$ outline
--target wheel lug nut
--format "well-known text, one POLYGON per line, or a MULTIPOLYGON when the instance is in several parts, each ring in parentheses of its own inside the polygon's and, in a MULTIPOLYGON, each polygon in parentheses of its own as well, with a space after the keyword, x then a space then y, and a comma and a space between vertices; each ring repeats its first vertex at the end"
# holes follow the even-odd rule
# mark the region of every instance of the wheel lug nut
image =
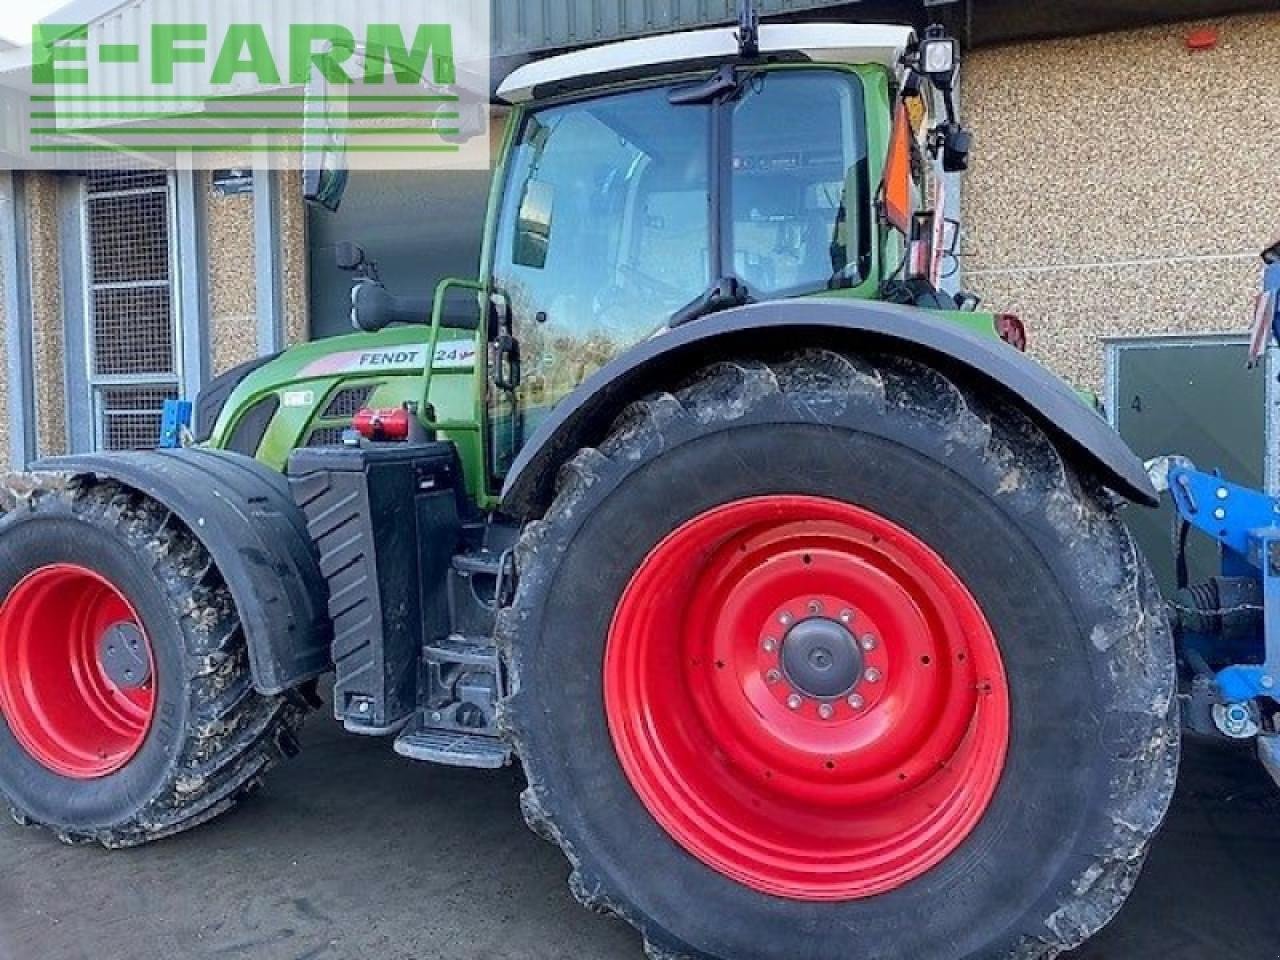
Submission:
POLYGON ((766 682, 771 685, 775 685, 783 679, 779 670, 770 670, 766 675, 766 682))
POLYGON ((809 612, 814 615, 818 615, 822 613, 823 607, 822 603, 818 600, 811 600, 808 606, 809 612))
POLYGON ((832 718, 835 712, 834 707, 828 703, 824 703, 819 706, 818 712, 821 718, 825 720, 828 720, 832 718))
POLYGON ((767 637, 763 642, 763 648, 766 653, 774 653, 778 648, 778 644, 776 639, 772 637, 767 637))
POLYGON ((861 710, 865 705, 865 699, 859 694, 853 694, 848 699, 849 706, 855 710, 861 710))
POLYGON ((881 679, 882 675, 879 669, 873 667, 867 670, 864 675, 867 682, 872 683, 878 683, 881 679))
POLYGON ((779 621, 783 626, 787 626, 791 624, 793 619, 792 615, 788 612, 784 612, 778 617, 779 621))
POLYGON ((803 704, 802 698, 797 694, 793 694, 788 697, 787 704, 788 708, 794 711, 799 710, 803 704))
POLYGON ((854 615, 852 611, 845 609, 841 612, 840 619, 844 624, 848 624, 853 621, 854 615))
POLYGON ((877 639, 872 635, 868 634, 863 637, 861 641, 861 646, 863 650, 869 652, 877 648, 877 639))

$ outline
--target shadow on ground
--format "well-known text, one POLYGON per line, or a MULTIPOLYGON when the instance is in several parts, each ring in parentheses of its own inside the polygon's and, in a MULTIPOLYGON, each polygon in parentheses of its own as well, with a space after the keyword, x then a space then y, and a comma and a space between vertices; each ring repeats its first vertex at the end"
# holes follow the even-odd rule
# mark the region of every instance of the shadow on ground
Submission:
MULTIPOLYGON (((527 832, 518 810, 519 775, 426 768, 396 758, 385 743, 347 737, 321 717, 311 722, 304 755, 276 773, 265 790, 238 811, 193 833, 137 851, 111 855, 95 848, 64 849, 43 834, 0 824, 0 960, 534 960, 643 960, 637 940, 625 925, 590 915, 575 905, 565 886, 566 866, 559 852, 527 832)), ((1243 750, 1228 752, 1191 745, 1176 808, 1131 904, 1116 924, 1074 960, 1280 960, 1280 794, 1243 750)))

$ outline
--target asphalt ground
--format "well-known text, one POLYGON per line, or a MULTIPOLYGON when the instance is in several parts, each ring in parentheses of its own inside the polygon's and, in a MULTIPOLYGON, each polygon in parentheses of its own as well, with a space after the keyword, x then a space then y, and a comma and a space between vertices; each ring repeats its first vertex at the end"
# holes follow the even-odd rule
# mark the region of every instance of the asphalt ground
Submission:
MULTIPOLYGON (((394 756, 386 742, 349 737, 320 714, 306 728, 303 755, 276 771, 265 789, 235 812, 192 833, 135 851, 111 853, 93 847, 65 849, 43 833, 0 824, 0 960, 467 960, 643 960, 638 940, 626 925, 585 912, 570 898, 562 855, 526 830, 518 808, 519 772, 492 774, 417 765, 394 756)), ((1280 960, 1280 794, 1247 750, 1224 751, 1192 743, 1188 748, 1179 796, 1133 899, 1119 920, 1073 960, 1280 960)))

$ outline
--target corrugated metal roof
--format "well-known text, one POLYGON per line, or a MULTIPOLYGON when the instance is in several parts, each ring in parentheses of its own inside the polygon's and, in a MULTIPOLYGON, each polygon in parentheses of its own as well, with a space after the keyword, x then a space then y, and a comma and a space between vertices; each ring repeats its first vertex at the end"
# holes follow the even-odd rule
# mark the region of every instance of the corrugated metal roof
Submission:
MULTIPOLYGON (((503 57, 524 55, 658 33, 689 29, 736 21, 738 0, 491 0, 494 57, 503 57)), ((763 14, 772 15, 806 11, 836 4, 811 0, 760 0, 759 7, 763 14)))

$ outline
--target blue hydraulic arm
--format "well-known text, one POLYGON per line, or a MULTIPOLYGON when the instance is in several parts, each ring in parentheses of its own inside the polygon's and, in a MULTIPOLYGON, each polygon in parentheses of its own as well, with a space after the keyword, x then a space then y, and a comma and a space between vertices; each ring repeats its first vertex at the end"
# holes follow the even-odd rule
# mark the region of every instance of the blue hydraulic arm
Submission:
POLYGON ((1218 475, 1199 471, 1184 463, 1177 463, 1169 470, 1169 487, 1176 508, 1182 519, 1222 544, 1222 575, 1232 577, 1259 577, 1262 582, 1265 662, 1260 665, 1235 665, 1227 667, 1216 675, 1216 684, 1223 703, 1241 703, 1264 696, 1280 703, 1280 583, 1280 501, 1263 493, 1228 482, 1218 475))

